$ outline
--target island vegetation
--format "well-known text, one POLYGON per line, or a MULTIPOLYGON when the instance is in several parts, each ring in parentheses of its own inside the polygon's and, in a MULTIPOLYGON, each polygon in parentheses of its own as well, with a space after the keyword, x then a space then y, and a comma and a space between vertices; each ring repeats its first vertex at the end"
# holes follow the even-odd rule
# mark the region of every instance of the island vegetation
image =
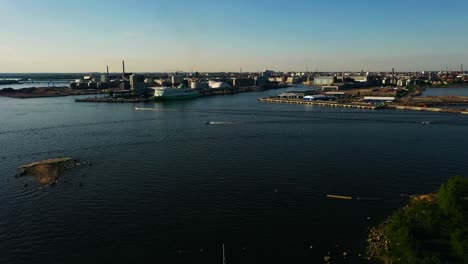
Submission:
POLYGON ((368 240, 368 258, 378 260, 384 263, 420 263, 424 264, 435 263, 468 263, 468 178, 460 177, 455 177, 450 179, 440 187, 437 193, 415 196, 411 198, 410 204, 396 211, 381 225, 371 230, 368 240))
POLYGON ((66 157, 64 158, 56 158, 39 161, 23 165, 18 168, 18 172, 17 176, 31 176, 35 177, 38 183, 43 184, 52 184, 56 183, 61 174, 67 170, 71 169, 77 164, 78 160, 71 158, 66 157))

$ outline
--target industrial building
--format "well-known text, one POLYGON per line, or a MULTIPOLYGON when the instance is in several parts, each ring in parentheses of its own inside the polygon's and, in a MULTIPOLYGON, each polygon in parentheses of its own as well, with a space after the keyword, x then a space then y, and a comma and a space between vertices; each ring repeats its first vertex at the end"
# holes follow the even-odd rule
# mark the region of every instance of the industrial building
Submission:
POLYGON ((205 89, 209 88, 208 83, 204 82, 196 81, 192 81, 190 84, 190 88, 192 89, 196 89, 200 90, 201 89, 205 89))
POLYGON ((255 80, 250 78, 232 78, 232 85, 235 86, 239 87, 246 86, 254 86, 255 84, 255 80))
POLYGON ((182 83, 183 83, 184 79, 182 76, 171 76, 171 79, 172 87, 176 87, 182 83))
POLYGON ((368 81, 368 77, 367 75, 361 76, 358 75, 354 76, 349 76, 348 78, 353 80, 354 82, 367 83, 368 81))
POLYGON ((316 100, 324 101, 328 101, 335 100, 336 98, 332 96, 326 95, 306 95, 308 96, 304 96, 303 99, 305 101, 318 101, 316 100))
POLYGON ((208 85, 209 85, 210 88, 214 89, 227 88, 231 87, 230 85, 224 82, 216 81, 209 81, 208 85))
POLYGON ((299 79, 295 77, 288 77, 286 81, 288 83, 293 84, 297 84, 299 81, 299 79))
POLYGON ((365 96, 363 100, 366 102, 375 103, 380 103, 391 102, 395 101, 395 97, 388 97, 370 96, 365 96))
POLYGON ((130 88, 135 92, 142 92, 146 87, 145 79, 143 75, 137 74, 133 74, 131 75, 130 76, 130 88))
POLYGON ((282 93, 278 95, 279 98, 284 99, 299 99, 303 98, 305 94, 303 93, 294 93, 291 92, 287 93, 282 93))
POLYGON ((314 78, 314 85, 319 86, 330 86, 336 82, 336 77, 332 76, 318 76, 314 78))

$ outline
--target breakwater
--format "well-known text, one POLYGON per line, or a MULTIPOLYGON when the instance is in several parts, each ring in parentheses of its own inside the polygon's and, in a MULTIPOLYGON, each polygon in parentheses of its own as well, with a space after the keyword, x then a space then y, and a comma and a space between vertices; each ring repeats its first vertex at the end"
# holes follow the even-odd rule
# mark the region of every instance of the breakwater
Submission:
POLYGON ((277 103, 292 104, 313 105, 329 107, 338 107, 349 108, 368 109, 375 110, 373 109, 378 109, 378 107, 374 105, 366 104, 351 104, 353 103, 346 104, 334 102, 322 101, 306 101, 298 99, 288 99, 268 98, 258 98, 257 100, 260 102, 277 103))
POLYGON ((400 105, 390 104, 383 106, 378 106, 367 104, 340 103, 336 102, 318 101, 306 101, 299 99, 290 99, 268 98, 258 98, 257 100, 260 102, 276 103, 291 104, 314 105, 328 107, 358 108, 359 109, 369 109, 373 110, 378 109, 388 109, 403 110, 416 111, 437 112, 441 113, 464 114, 468 114, 468 109, 439 108, 429 107, 423 107, 400 105))
POLYGON ((444 108, 424 107, 409 106, 401 105, 387 105, 386 108, 389 109, 404 110, 419 111, 436 112, 445 113, 464 114, 468 114, 468 110, 466 109, 462 109, 444 108))
POLYGON ((149 99, 145 98, 123 98, 103 97, 91 97, 89 98, 80 98, 75 99, 75 102, 82 102, 101 103, 133 103, 146 102, 150 101, 149 99))

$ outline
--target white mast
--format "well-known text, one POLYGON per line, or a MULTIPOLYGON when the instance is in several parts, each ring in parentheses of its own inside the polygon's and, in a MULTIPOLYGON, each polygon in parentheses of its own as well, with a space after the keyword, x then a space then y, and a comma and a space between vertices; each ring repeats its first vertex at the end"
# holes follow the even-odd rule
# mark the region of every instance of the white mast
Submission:
POLYGON ((223 246, 223 264, 226 264, 225 251, 225 249, 224 242, 222 246, 223 246))

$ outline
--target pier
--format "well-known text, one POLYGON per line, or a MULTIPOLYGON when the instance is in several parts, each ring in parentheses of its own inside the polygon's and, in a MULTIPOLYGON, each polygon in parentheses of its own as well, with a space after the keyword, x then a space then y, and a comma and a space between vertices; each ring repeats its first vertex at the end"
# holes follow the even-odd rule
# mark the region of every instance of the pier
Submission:
POLYGON ((372 105, 368 104, 362 104, 344 103, 321 101, 306 101, 299 99, 290 99, 268 98, 258 98, 259 103, 260 102, 277 103, 292 104, 313 105, 327 107, 339 107, 348 108, 367 109, 371 110, 380 109, 408 110, 409 111, 421 111, 442 113, 463 114, 468 114, 468 109, 441 108, 429 107, 423 107, 403 105, 392 104, 388 104, 381 106, 372 105))
POLYGON ((298 99, 289 99, 269 98, 258 98, 258 102, 278 103, 293 104, 312 105, 328 107, 336 107, 351 108, 366 109, 373 110, 378 109, 378 107, 374 105, 366 104, 346 104, 334 102, 322 101, 306 101, 298 99))
POLYGON ((122 98, 102 97, 93 97, 95 98, 89 97, 91 98, 87 98, 75 99, 75 102, 80 102, 99 103, 135 103, 146 102, 150 101, 149 99, 145 98, 122 98))

